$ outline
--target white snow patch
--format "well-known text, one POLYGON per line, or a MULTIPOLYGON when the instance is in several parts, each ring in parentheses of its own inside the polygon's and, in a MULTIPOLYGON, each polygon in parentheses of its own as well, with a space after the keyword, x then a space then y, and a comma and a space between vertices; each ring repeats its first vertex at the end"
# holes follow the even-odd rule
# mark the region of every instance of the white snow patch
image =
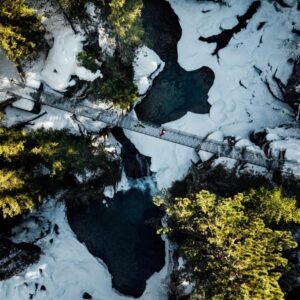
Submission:
POLYGON ((69 86, 75 85, 75 80, 70 80, 71 75, 76 75, 83 80, 92 81, 102 76, 99 70, 95 73, 92 72, 79 65, 77 58, 78 54, 83 50, 83 42, 85 39, 83 35, 79 33, 75 35, 71 28, 61 28, 56 31, 54 35, 54 43, 49 53, 43 69, 41 73, 41 80, 45 81, 49 86, 56 90, 63 91, 69 86))
POLYGON ((136 56, 133 63, 134 71, 134 81, 137 87, 138 87, 138 91, 140 95, 144 95, 147 91, 151 85, 153 80, 163 69, 165 64, 154 51, 145 46, 143 46, 136 50, 136 56))
POLYGON ((30 100, 26 99, 23 98, 23 99, 18 100, 13 103, 12 105, 13 107, 28 111, 31 111, 34 107, 34 102, 30 100))
POLYGON ((113 56, 114 53, 116 48, 116 43, 115 39, 111 37, 102 24, 101 23, 98 27, 98 42, 101 49, 103 53, 104 54, 110 57, 113 56))
POLYGON ((0 102, 1 102, 9 98, 10 96, 6 93, 7 89, 8 89, 14 86, 12 82, 19 82, 20 78, 16 67, 12 62, 8 60, 4 54, 2 49, 0 47, 0 102))
POLYGON ((121 178, 120 182, 117 185, 116 191, 118 192, 121 191, 126 191, 130 189, 130 185, 127 177, 125 173, 124 168, 122 171, 121 178))
POLYGON ((105 197, 109 198, 113 198, 114 196, 115 191, 114 186, 110 185, 111 186, 106 186, 103 193, 105 197))

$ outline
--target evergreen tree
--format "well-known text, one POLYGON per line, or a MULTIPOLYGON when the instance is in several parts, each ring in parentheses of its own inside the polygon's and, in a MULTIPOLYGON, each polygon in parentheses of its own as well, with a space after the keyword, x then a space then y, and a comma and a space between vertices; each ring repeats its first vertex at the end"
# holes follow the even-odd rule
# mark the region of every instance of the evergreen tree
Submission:
POLYGON ((155 201, 156 205, 164 207, 169 219, 168 226, 160 229, 161 232, 174 236, 179 234, 179 250, 186 259, 186 264, 180 275, 182 279, 187 279, 195 283, 195 288, 190 299, 211 299, 215 300, 228 299, 260 299, 284 299, 284 294, 279 285, 278 281, 288 263, 287 259, 283 257, 283 251, 297 246, 289 231, 274 229, 270 225, 276 223, 286 224, 292 222, 300 223, 300 211, 297 207, 295 199, 285 198, 278 188, 272 191, 263 188, 258 190, 253 190, 246 194, 241 193, 229 198, 219 197, 205 190, 185 198, 165 198, 157 197, 155 201))
POLYGON ((84 13, 85 5, 88 1, 86 0, 58 0, 59 3, 64 10, 68 12, 73 16, 80 16, 77 14, 81 14, 84 13))
MULTIPOLYGON (((100 191, 102 185, 114 184, 119 171, 119 161, 114 159, 107 153, 101 145, 96 149, 90 147, 90 140, 75 136, 66 131, 51 131, 38 130, 33 132, 27 133, 23 130, 0 128, 0 211, 3 217, 13 217, 33 208, 34 204, 38 203, 46 196, 55 193, 61 189, 67 188, 71 177, 75 174, 82 177, 88 172, 95 175, 93 180, 100 191)), ((84 181, 81 183, 83 188, 88 182, 84 181)))
POLYGON ((104 66, 103 64, 104 81, 100 89, 100 95, 113 101, 115 105, 119 106, 123 109, 127 109, 131 105, 138 99, 138 92, 136 87, 133 82, 133 76, 132 61, 133 61, 136 49, 143 42, 144 30, 142 25, 141 12, 143 5, 142 0, 121 0, 101 1, 103 9, 106 13, 106 17, 111 28, 116 41, 116 49, 114 57, 106 59, 104 66))
POLYGON ((43 30, 41 24, 41 16, 37 14, 35 10, 29 7, 24 0, 0 0, 0 46, 4 51, 6 55, 11 61, 16 62, 20 59, 25 58, 35 50, 37 45, 41 43, 43 30))
POLYGON ((142 24, 141 16, 141 12, 143 5, 142 0, 112 0, 109 2, 110 12, 108 20, 112 26, 117 42, 117 46, 118 50, 122 56, 123 62, 131 64, 133 57, 135 49, 141 44, 143 38, 144 32, 142 24))

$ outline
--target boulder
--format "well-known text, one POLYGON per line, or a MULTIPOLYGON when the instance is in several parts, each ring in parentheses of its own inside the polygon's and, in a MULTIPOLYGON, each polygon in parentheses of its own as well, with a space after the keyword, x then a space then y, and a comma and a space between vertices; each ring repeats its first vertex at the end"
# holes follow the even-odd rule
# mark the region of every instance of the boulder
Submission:
POLYGON ((5 280, 11 277, 20 273, 33 263, 37 262, 40 256, 41 252, 41 248, 36 245, 28 243, 21 243, 17 244, 5 238, 0 238, 0 280, 5 280))

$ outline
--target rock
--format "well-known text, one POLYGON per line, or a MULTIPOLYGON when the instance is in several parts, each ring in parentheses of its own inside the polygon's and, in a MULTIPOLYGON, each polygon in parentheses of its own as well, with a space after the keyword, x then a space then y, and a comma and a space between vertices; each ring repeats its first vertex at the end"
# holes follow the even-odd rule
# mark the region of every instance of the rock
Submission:
POLYGON ((59 227, 56 223, 54 226, 54 231, 56 235, 59 235, 59 227))
POLYGON ((92 299, 92 297, 89 293, 85 292, 82 297, 84 299, 92 299))
POLYGON ((262 147, 264 144, 268 142, 266 137, 268 133, 267 132, 266 130, 261 130, 263 131, 251 132, 249 138, 251 142, 252 142, 258 146, 262 147))
POLYGON ((297 0, 277 0, 277 3, 283 7, 292 7, 296 4, 297 0))
POLYGON ((268 157, 268 155, 270 147, 270 143, 267 138, 268 134, 269 133, 265 130, 261 130, 263 131, 253 132, 250 135, 250 141, 261 148, 268 157))
POLYGON ((20 273, 24 270, 30 265, 36 262, 39 258, 41 253, 41 248, 33 244, 27 243, 22 243, 16 244, 5 238, 0 238, 0 280, 5 280, 11 277, 20 273))
POLYGON ((40 288, 41 291, 46 291, 46 288, 43 284, 40 288))

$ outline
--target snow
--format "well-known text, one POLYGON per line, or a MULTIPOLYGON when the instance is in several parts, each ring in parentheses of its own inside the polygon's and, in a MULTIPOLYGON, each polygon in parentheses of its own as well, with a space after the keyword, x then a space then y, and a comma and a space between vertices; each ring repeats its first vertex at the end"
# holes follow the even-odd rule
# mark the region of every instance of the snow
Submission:
POLYGON ((94 19, 94 17, 95 19, 97 15, 96 12, 96 8, 94 3, 89 2, 87 3, 86 4, 86 11, 89 15, 90 17, 94 19))
POLYGON ((180 270, 184 268, 185 262, 183 258, 182 257, 178 257, 178 270, 180 270))
MULTIPOLYGON (((252 1, 248 0, 229 0, 227 5, 221 5, 212 2, 188 0, 168 0, 179 19, 182 30, 182 34, 177 46, 178 54, 178 61, 181 67, 188 71, 196 70, 204 66, 211 68, 215 74, 215 80, 208 94, 208 102, 212 105, 209 114, 193 114, 189 112, 179 120, 164 125, 205 137, 216 131, 220 132, 225 136, 235 136, 240 139, 248 139, 251 131, 266 128, 272 128, 285 124, 296 125, 295 116, 290 107, 286 104, 273 98, 263 81, 267 80, 275 94, 280 97, 280 93, 272 78, 274 74, 285 84, 292 71, 292 65, 287 62, 289 58, 295 59, 299 53, 297 37, 290 32, 300 18, 300 12, 294 4, 292 8, 283 8, 276 10, 272 2, 264 1, 258 11, 248 23, 247 28, 236 34, 225 48, 219 51, 219 57, 211 55, 217 45, 198 41, 200 36, 206 37, 220 33, 223 28, 230 28, 237 23, 236 15, 244 15, 252 1), (267 22, 261 30, 257 30, 257 26, 262 22, 267 22), (257 69, 263 71, 259 75, 257 69)), ((157 172, 156 176, 159 188, 167 188, 176 180, 181 179, 186 175, 192 161, 197 160, 192 149, 126 131, 127 135, 141 153, 152 158, 151 171, 157 172)), ((289 157, 296 157, 294 146, 290 145, 293 156, 289 152, 289 157)), ((145 66, 145 77, 150 73, 145 66)))
MULTIPOLYGON (((46 29, 45 39, 51 47, 47 57, 42 53, 33 63, 27 62, 27 66, 24 67, 26 85, 38 88, 42 80, 54 89, 60 91, 64 91, 70 86, 74 85, 75 81, 71 79, 71 76, 78 76, 79 79, 87 81, 92 81, 102 76, 100 70, 98 70, 94 73, 80 65, 77 56, 83 49, 83 45, 86 39, 85 33, 83 31, 74 21, 77 32, 79 33, 75 34, 70 25, 65 18, 59 6, 55 3, 35 3, 36 9, 43 15, 42 22, 46 29)), ((94 4, 88 4, 86 9, 88 13, 90 13, 92 19, 95 12, 94 4)))
POLYGON ((117 185, 116 191, 118 192, 119 191, 124 191, 124 192, 130 189, 130 184, 126 175, 124 169, 122 171, 121 178, 120 182, 117 185))
POLYGON ((13 103, 12 105, 13 107, 28 111, 29 111, 33 110, 34 106, 34 102, 27 99, 23 99, 25 98, 18 100, 13 103))
MULTIPOLYGON (((23 222, 23 227, 15 231, 18 233, 14 240, 16 242, 28 241, 33 240, 33 236, 38 234, 37 230, 39 227, 32 222, 36 217, 44 219, 42 224, 47 224, 47 220, 57 225, 59 234, 57 235, 53 226, 50 233, 37 242, 42 249, 43 253, 39 261, 17 276, 14 276, 8 280, 0 282, 0 299, 9 299, 18 300, 29 299, 30 294, 34 294, 34 299, 39 300, 55 300, 62 299, 66 300, 81 299, 84 292, 88 292, 96 300, 110 300, 133 299, 122 295, 112 288, 111 276, 102 260, 94 257, 90 254, 84 244, 79 242, 69 226, 66 218, 65 205, 61 202, 54 200, 48 200, 38 212, 31 213, 28 217, 28 221, 23 222), (45 292, 40 289, 43 284, 46 288, 45 292)), ((167 299, 167 292, 166 287, 163 281, 167 273, 167 264, 159 273, 155 273, 147 282, 145 293, 138 299, 145 300, 162 299, 167 299)), ((168 260, 168 252, 166 252, 166 257, 168 260)))
POLYGON ((102 19, 101 12, 102 14, 100 7, 96 7, 94 3, 89 2, 87 3, 86 4, 86 10, 92 22, 91 27, 88 23, 87 26, 86 30, 94 30, 96 25, 98 33, 98 43, 104 56, 109 57, 113 56, 114 53, 116 48, 116 41, 114 37, 113 36, 112 32, 109 32, 107 24, 106 25, 102 19))
POLYGON ((138 91, 140 95, 144 95, 152 84, 153 79, 163 70, 165 64, 161 60, 157 54, 152 50, 145 46, 143 46, 137 49, 135 59, 133 63, 134 71, 134 81, 137 87, 138 87, 138 91))
POLYGON ((109 198, 113 198, 115 191, 114 187, 111 185, 110 186, 106 186, 103 193, 105 197, 109 198))
POLYGON ((96 73, 92 72, 79 65, 77 58, 78 54, 83 50, 83 43, 85 38, 81 33, 76 34, 69 28, 62 27, 57 30, 54 35, 55 37, 54 44, 49 53, 43 69, 41 73, 41 80, 45 81, 49 86, 56 90, 63 91, 69 86, 75 85, 75 80, 70 80, 71 75, 77 75, 81 80, 92 81, 102 76, 99 69, 96 73))

